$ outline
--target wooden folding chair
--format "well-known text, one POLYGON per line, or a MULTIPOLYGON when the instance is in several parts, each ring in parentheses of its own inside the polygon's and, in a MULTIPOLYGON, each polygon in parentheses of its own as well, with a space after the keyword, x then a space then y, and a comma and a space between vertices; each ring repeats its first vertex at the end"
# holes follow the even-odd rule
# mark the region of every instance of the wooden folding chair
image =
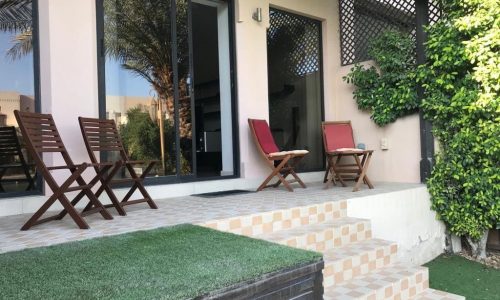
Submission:
POLYGON ((38 170, 53 193, 34 215, 25 223, 21 230, 27 230, 33 226, 49 221, 62 219, 68 213, 80 229, 88 229, 89 226, 83 218, 86 215, 98 212, 107 220, 114 219, 100 202, 94 194, 91 189, 112 166, 112 164, 92 164, 86 163, 78 164, 74 164, 70 157, 60 136, 54 121, 52 115, 27 112, 21 112, 15 109, 14 113, 22 133, 25 139, 27 148, 34 160, 38 170), (66 165, 47 167, 43 159, 43 153, 60 153, 66 165), (57 215, 43 219, 39 219, 57 200, 61 203, 64 209, 57 215), (58 184, 50 172, 54 170, 68 170, 71 174, 62 184, 58 184), (94 209, 79 213, 74 206, 86 195, 94 209), (88 184, 81 176, 88 167, 95 167, 97 172, 88 184), (74 191, 80 191, 74 199, 70 202, 65 194, 74 191))
POLYGON ((280 151, 275 142, 268 124, 266 120, 248 119, 249 126, 255 143, 260 153, 272 170, 271 173, 258 188, 257 191, 260 191, 268 187, 277 187, 282 183, 288 191, 293 192, 293 189, 289 183, 298 182, 302 188, 306 188, 306 186, 299 177, 294 170, 294 168, 297 164, 309 151, 305 150, 280 151), (275 177, 279 178, 276 183, 268 185, 268 183, 275 177), (288 181, 285 179, 290 175, 294 176, 294 180, 288 181))
MULTIPOLYGON (((120 215, 127 215, 123 207, 128 205, 146 202, 152 210, 158 208, 156 204, 146 190, 143 184, 144 179, 158 161, 131 161, 126 152, 114 120, 107 120, 92 118, 79 117, 79 122, 82 134, 87 150, 92 162, 97 162, 96 152, 119 153, 120 159, 115 162, 115 166, 110 172, 101 178, 102 185, 95 193, 98 198, 105 190, 111 201, 113 203, 104 207, 114 207, 120 215), (120 202, 112 190, 111 185, 123 184, 133 183, 130 189, 123 199, 120 202), (132 178, 112 179, 124 166, 132 178), (139 177, 134 169, 135 165, 148 165, 139 177), (129 200, 137 188, 144 198, 135 200, 129 200)), ((91 208, 89 203, 87 209, 91 208)))
POLYGON ((356 182, 352 192, 359 191, 361 183, 367 184, 370 189, 374 188, 366 173, 374 150, 367 150, 355 148, 352 127, 350 121, 333 121, 322 123, 322 128, 324 147, 327 159, 327 168, 325 172, 324 180, 327 188, 331 183, 335 184, 337 179, 345 188, 345 181, 350 179, 356 182), (353 159, 355 163, 339 163, 343 157, 353 159))
POLYGON ((34 180, 31 174, 31 170, 34 164, 28 164, 25 159, 18 138, 16 130, 14 126, 8 126, 6 127, 0 127, 0 158, 3 162, 0 166, 0 192, 6 192, 2 184, 2 183, 9 182, 27 182, 28 184, 25 190, 28 191, 33 189, 35 184, 34 180), (4 178, 5 174, 12 169, 21 169, 24 174, 24 178, 19 178, 19 175, 14 178, 4 178), (18 162, 14 161, 17 156, 18 162))

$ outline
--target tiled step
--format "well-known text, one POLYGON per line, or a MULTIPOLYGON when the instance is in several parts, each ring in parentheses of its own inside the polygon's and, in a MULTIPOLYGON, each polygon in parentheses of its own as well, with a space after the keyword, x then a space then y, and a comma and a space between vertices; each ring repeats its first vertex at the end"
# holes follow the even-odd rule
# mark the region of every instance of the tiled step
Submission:
POLYGON ((330 249, 341 247, 350 243, 353 243, 371 238, 371 229, 369 220, 363 219, 345 217, 338 219, 316 224, 308 225, 272 233, 255 236, 253 237, 298 248, 323 252, 330 249))
POLYGON ((410 299, 421 293, 428 288, 428 272, 427 268, 421 267, 414 267, 401 264, 395 264, 372 271, 366 275, 360 276, 325 289, 324 296, 324 300, 332 300, 365 299, 369 300, 392 299, 410 299))
POLYGON ((466 298, 462 296, 437 290, 432 289, 428 288, 428 289, 412 298, 410 299, 413 300, 465 300, 466 298))
POLYGON ((376 269, 381 268, 390 264, 395 263, 396 259, 397 247, 396 243, 378 239, 369 239, 355 243, 352 243, 342 247, 328 250, 324 252, 324 256, 325 266, 323 272, 323 285, 325 288, 345 281, 361 275, 364 275, 376 269))
POLYGON ((253 236, 273 233, 278 231, 296 228, 307 225, 316 224, 346 217, 346 212, 347 202, 343 200, 341 201, 336 201, 278 210, 259 213, 217 220, 212 220, 206 223, 199 225, 222 231, 248 236, 253 236))

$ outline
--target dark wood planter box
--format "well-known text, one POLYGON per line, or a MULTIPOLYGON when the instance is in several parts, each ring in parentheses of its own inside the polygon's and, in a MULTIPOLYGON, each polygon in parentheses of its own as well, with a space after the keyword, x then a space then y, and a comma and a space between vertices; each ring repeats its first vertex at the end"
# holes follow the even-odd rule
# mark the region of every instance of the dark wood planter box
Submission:
POLYGON ((195 298, 196 299, 224 299, 231 300, 254 299, 264 300, 273 299, 292 299, 296 300, 317 299, 323 299, 323 280, 322 271, 324 267, 324 261, 317 262, 282 271, 264 275, 259 278, 232 286, 228 288, 195 298))
POLYGON ((500 230, 498 229, 490 229, 489 232, 487 243, 487 248, 489 249, 496 250, 500 250, 500 230))

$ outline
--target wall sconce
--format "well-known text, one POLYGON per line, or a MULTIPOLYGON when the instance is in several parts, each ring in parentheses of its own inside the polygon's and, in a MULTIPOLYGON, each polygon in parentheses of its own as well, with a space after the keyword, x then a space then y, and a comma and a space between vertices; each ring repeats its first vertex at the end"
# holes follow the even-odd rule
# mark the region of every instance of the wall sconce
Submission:
POLYGON ((258 22, 262 22, 262 8, 256 8, 255 12, 253 14, 252 18, 258 22))

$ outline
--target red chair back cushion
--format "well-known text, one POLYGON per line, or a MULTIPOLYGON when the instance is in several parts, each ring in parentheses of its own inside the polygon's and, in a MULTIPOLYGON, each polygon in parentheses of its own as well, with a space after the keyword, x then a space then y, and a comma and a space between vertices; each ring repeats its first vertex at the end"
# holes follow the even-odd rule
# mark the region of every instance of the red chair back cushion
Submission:
POLYGON ((351 125, 348 123, 335 123, 331 124, 324 124, 324 135, 327 151, 334 151, 340 148, 355 148, 352 129, 351 125))
POLYGON ((276 145, 270 129, 268 124, 266 120, 250 120, 253 126, 254 131, 258 141, 263 151, 267 154, 277 152, 279 152, 279 148, 276 145))

